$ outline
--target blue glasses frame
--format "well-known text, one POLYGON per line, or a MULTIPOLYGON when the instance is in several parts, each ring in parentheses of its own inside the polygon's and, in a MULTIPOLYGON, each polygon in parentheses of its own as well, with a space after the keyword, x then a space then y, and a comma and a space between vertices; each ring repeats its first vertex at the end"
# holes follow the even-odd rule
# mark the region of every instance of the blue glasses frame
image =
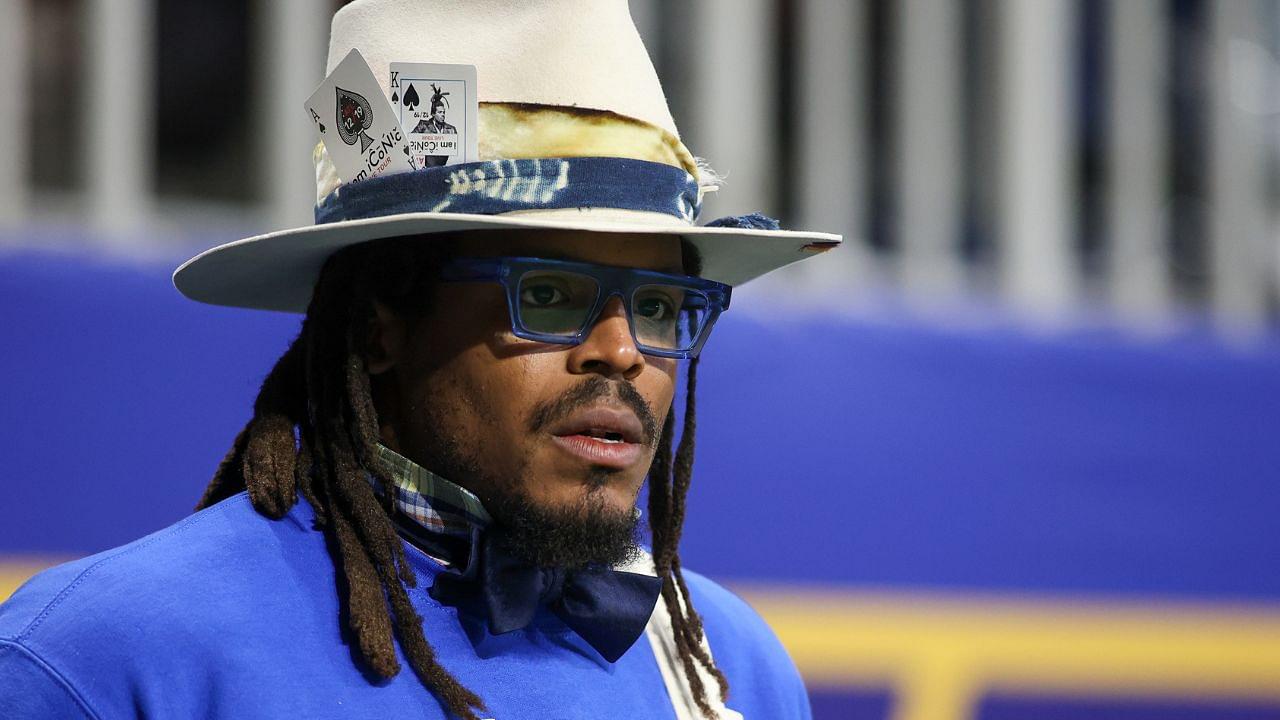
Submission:
POLYGON ((609 300, 614 297, 622 299, 633 341, 642 353, 665 358, 688 359, 698 355, 719 315, 729 307, 732 286, 702 278, 640 269, 528 257, 499 257, 495 258, 458 258, 446 262, 440 271, 440 280, 453 282, 486 281, 501 283, 505 291, 513 334, 523 339, 562 345, 579 345, 587 338, 609 300), (563 271, 589 277, 595 281, 598 292, 579 329, 573 334, 555 334, 536 331, 527 327, 522 319, 520 295, 521 280, 529 272, 563 271), (685 293, 685 301, 699 304, 706 313, 698 328, 691 328, 687 348, 664 348, 643 343, 637 335, 633 307, 636 291, 643 286, 674 286, 685 293))

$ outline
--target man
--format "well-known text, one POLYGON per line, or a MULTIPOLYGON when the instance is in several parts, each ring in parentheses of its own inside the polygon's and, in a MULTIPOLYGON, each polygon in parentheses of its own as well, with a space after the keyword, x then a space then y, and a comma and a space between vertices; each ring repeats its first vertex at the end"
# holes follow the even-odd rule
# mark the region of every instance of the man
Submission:
POLYGON ((430 103, 430 118, 420 121, 411 132, 415 134, 427 133, 442 134, 456 134, 456 127, 446 122, 446 106, 447 102, 445 98, 449 93, 441 91, 438 86, 432 84, 433 94, 430 103))
POLYGON ((766 626, 740 599, 681 566, 677 552, 693 462, 697 357, 734 284, 834 245, 835 236, 772 230, 760 215, 692 225, 707 178, 677 138, 652 68, 621 0, 534 2, 517 13, 498 0, 466 4, 364 0, 335 15, 329 67, 357 45, 380 77, 397 60, 476 64, 482 90, 481 161, 342 184, 319 149, 317 225, 231 243, 200 254, 174 273, 180 291, 203 302, 306 312, 300 334, 263 381, 250 419, 210 482, 196 514, 137 542, 41 573, 0 607, 0 717, 193 717, 807 717, 809 705, 793 665, 766 626), (443 27, 466 42, 420 58, 411 28, 443 27), (636 498, 647 477, 652 553, 638 547, 636 498), (672 408, 681 363, 688 388, 683 414, 672 408))
MULTIPOLYGON (((433 93, 429 107, 431 117, 418 122, 411 132, 416 135, 425 133, 440 134, 457 134, 456 127, 446 122, 447 92, 443 92, 436 84, 431 85, 433 93)), ((450 157, 446 155, 427 155, 422 157, 422 162, 425 167, 434 167, 446 165, 450 157)))

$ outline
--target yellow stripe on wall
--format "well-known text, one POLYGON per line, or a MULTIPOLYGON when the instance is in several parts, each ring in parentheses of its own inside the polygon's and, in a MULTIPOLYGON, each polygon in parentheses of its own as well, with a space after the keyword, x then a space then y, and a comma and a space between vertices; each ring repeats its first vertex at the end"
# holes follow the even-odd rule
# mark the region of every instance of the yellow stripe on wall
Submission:
POLYGON ((814 686, 860 687, 868 685, 893 688, 897 698, 893 720, 960 720, 972 717, 977 700, 990 690, 1014 690, 1019 692, 1199 700, 1280 702, 1280 605, 1258 606, 1126 601, 1121 602, 987 595, 933 595, 913 593, 803 590, 780 587, 738 586, 734 587, 765 617, 789 650, 808 683, 814 686))
POLYGON ((0 603, 6 599, 29 578, 42 570, 57 564, 72 559, 64 557, 34 556, 0 558, 0 603))

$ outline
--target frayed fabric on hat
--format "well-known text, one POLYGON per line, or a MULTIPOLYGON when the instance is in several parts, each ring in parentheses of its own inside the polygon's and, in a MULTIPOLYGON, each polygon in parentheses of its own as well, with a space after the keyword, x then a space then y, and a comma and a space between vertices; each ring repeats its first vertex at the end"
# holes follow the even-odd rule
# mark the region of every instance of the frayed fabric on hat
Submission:
POLYGON ((759 212, 754 212, 743 215, 726 217, 717 219, 707 223, 706 227, 720 227, 742 229, 778 231, 781 223, 776 219, 759 212))
POLYGON ((494 215, 520 211, 587 207, 659 212, 692 224, 699 212, 697 180, 680 168, 656 162, 610 157, 564 158, 492 160, 453 166, 426 168, 407 173, 387 175, 343 186, 329 195, 315 209, 315 222, 321 224, 418 212, 494 215))

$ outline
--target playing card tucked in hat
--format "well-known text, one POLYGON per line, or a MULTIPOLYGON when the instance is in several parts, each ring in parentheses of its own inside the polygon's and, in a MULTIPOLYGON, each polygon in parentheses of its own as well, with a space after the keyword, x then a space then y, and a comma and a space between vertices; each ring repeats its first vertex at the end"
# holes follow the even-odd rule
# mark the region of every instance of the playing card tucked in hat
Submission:
MULTIPOLYGON (((357 0, 334 16, 328 64, 331 73, 355 50, 367 62, 385 97, 368 99, 348 89, 344 106, 340 87, 336 100, 340 112, 329 132, 350 133, 351 152, 377 152, 380 138, 368 129, 382 127, 379 108, 392 94, 392 63, 433 63, 475 66, 477 156, 473 161, 413 169, 404 156, 381 161, 406 167, 354 182, 338 173, 325 144, 318 144, 314 154, 317 184, 316 224, 247 238, 205 251, 176 269, 173 283, 187 297, 212 304, 304 312, 323 261, 338 248, 374 239, 420 235, 427 243, 435 233, 474 229, 569 229, 595 232, 668 234, 683 237, 699 249, 704 278, 735 285, 836 246, 841 237, 827 233, 785 231, 759 214, 696 225, 704 193, 715 188, 716 179, 682 143, 654 69, 623 0, 563 0, 547 1, 471 0, 463 4, 409 0, 357 0)), ((423 110, 449 113, 449 127, 464 128, 456 99, 423 110)), ((414 96, 427 99, 441 91, 425 85, 414 96)), ((730 168, 734 158, 715 159, 730 168)))

